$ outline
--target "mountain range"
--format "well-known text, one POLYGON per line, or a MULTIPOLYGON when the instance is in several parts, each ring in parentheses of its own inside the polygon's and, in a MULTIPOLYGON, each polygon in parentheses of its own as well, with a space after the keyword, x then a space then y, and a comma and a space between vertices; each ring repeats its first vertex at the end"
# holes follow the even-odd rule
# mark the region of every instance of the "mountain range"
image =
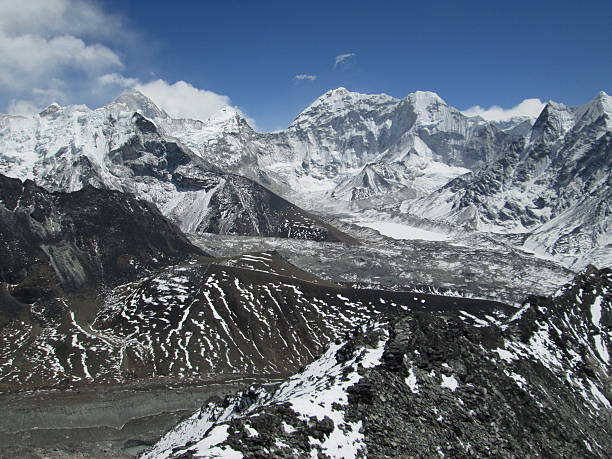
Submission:
POLYGON ((612 101, 603 91, 584 106, 570 107, 550 101, 536 120, 521 116, 502 122, 465 115, 432 92, 415 92, 400 100, 386 95, 364 95, 340 88, 325 93, 302 112, 285 130, 269 133, 256 133, 238 111, 228 106, 205 121, 172 118, 138 91, 125 93, 111 104, 93 111, 84 106, 51 106, 32 118, 0 116, 0 172, 23 179, 29 178, 52 191, 73 191, 88 185, 130 192, 153 202, 185 232, 207 232, 340 240, 344 237, 312 214, 288 203, 293 201, 305 209, 328 212, 374 208, 446 224, 469 231, 482 231, 512 236, 513 243, 577 270, 590 263, 606 266, 610 264, 610 186, 612 101))

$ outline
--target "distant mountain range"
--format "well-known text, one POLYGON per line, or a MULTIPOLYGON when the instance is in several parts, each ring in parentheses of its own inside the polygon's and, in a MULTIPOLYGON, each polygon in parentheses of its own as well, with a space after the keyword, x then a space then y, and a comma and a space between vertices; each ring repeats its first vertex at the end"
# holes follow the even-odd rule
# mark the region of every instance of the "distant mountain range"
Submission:
POLYGON ((514 234, 513 242, 578 270, 590 262, 607 267, 611 261, 610 220, 612 112, 611 98, 603 92, 582 107, 570 107, 550 101, 537 119, 521 117, 502 122, 467 116, 430 92, 415 92, 400 100, 386 95, 364 95, 341 88, 325 93, 298 116, 285 131, 257 134, 237 111, 227 107, 204 121, 171 118, 140 92, 127 92, 110 104, 94 111, 82 106, 61 107, 54 104, 33 118, 0 116, 0 172, 17 178, 30 178, 50 190, 74 191, 88 185, 130 192, 153 202, 184 231, 309 238, 320 240, 348 240, 312 214, 292 205, 286 199, 312 209, 376 206, 392 212, 447 223, 467 231, 487 231, 514 234))

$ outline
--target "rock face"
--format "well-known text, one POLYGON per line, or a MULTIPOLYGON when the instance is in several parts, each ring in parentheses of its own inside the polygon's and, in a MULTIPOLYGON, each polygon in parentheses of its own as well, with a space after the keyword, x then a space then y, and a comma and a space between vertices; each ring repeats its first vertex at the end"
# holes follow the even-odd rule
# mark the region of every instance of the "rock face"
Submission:
POLYGON ((255 387, 218 403, 210 403, 163 437, 144 457, 313 457, 488 457, 606 457, 611 446, 609 363, 612 271, 589 268, 553 297, 531 297, 512 317, 485 322, 475 315, 448 311, 443 314, 416 312, 393 316, 379 324, 359 329, 346 341, 333 344, 322 357, 271 391, 255 387))
POLYGON ((75 106, 46 111, 34 118, 5 117, 6 125, 0 138, 0 171, 16 177, 28 177, 49 190, 69 192, 88 186, 131 193, 137 197, 152 202, 184 231, 286 237, 317 240, 350 242, 351 238, 336 230, 313 215, 299 208, 255 182, 246 178, 224 172, 210 162, 197 156, 179 142, 163 134, 155 123, 133 110, 137 108, 163 122, 167 116, 142 94, 124 94, 114 104, 92 111, 85 107, 75 106))
POLYGON ((85 325, 93 318, 106 291, 164 267, 192 259, 204 258, 206 254, 190 243, 177 227, 162 216, 154 205, 116 191, 99 190, 91 187, 72 193, 50 193, 32 183, 0 176, 0 386, 5 387, 33 387, 73 381, 93 381, 97 376, 103 381, 107 376, 100 365, 122 346, 97 335, 85 325))
POLYGON ((99 284, 114 285, 136 279, 146 272, 184 260, 191 256, 205 256, 204 252, 191 244, 175 225, 166 220, 152 204, 122 193, 88 187, 73 193, 50 193, 29 181, 24 182, 0 175, 0 282, 8 287, 8 293, 29 304, 63 291, 74 291, 95 287, 99 284))

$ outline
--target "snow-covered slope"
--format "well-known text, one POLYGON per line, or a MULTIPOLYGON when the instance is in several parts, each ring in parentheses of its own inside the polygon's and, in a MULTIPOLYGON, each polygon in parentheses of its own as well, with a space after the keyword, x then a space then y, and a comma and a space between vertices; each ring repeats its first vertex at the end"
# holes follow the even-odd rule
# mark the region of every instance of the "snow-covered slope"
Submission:
POLYGON ((443 457, 607 457, 612 430, 610 419, 609 360, 612 276, 609 270, 588 269, 552 298, 530 298, 515 315, 482 320, 481 316, 459 311, 438 315, 427 313, 410 313, 392 317, 387 323, 358 327, 351 336, 330 346, 320 358, 271 391, 255 387, 217 403, 209 403, 164 436, 143 458, 196 457, 326 457, 330 458, 443 457))
POLYGON ((249 176, 287 196, 294 196, 308 206, 319 206, 339 201, 370 201, 365 206, 393 205, 403 201, 401 210, 421 218, 437 220, 470 230, 526 234, 525 247, 578 270, 593 261, 603 266, 610 264, 609 217, 611 109, 610 97, 602 92, 595 99, 580 107, 570 107, 551 101, 536 120, 520 117, 504 121, 486 121, 479 117, 467 117, 431 92, 416 92, 401 100, 385 95, 364 95, 341 88, 326 93, 300 114, 288 128, 280 132, 265 134, 254 133, 237 115, 229 125, 238 127, 224 130, 200 127, 208 142, 202 142, 190 131, 172 133, 187 142, 204 157, 220 159, 223 166, 249 176))
POLYGON ((204 157, 216 158, 225 167, 259 181, 284 194, 304 196, 326 194, 333 199, 358 200, 374 195, 404 190, 418 196, 431 192, 455 177, 499 155, 507 138, 513 137, 480 118, 470 118, 448 105, 436 93, 418 91, 401 100, 385 95, 365 95, 339 88, 324 94, 302 112, 285 130, 273 133, 254 133, 238 115, 228 123, 236 128, 221 129, 214 119, 187 129, 176 123, 166 124, 168 131, 204 157))
MULTIPOLYGON (((578 108, 550 102, 535 121, 521 116, 504 122, 465 116, 434 93, 418 91, 400 100, 387 95, 365 95, 340 88, 325 93, 308 107, 284 130, 272 133, 256 133, 238 111, 227 107, 204 121, 171 118, 140 93, 126 93, 110 105, 92 111, 83 106, 61 107, 53 105, 34 118, 0 116, 0 171, 21 178, 28 177, 51 189, 74 190, 86 183, 127 191, 154 202, 186 231, 273 235, 302 235, 315 219, 312 215, 297 218, 298 231, 279 228, 286 215, 276 218, 273 194, 231 173, 246 177, 303 206, 315 209, 386 208, 470 230, 523 234, 524 247, 578 269, 590 262, 609 265, 611 142, 611 98, 603 92, 592 101, 578 108), (179 163, 151 150, 152 142, 184 152, 179 163), (144 135, 133 117, 134 109, 147 116, 139 124, 149 124, 144 135), (267 202, 262 210, 256 203, 267 202)), ((307 230, 307 237, 321 238, 319 229, 307 230)))
POLYGON ((608 267, 612 262, 610 243, 612 221, 610 205, 612 158, 612 98, 603 92, 594 99, 581 107, 569 107, 551 102, 544 109, 524 143, 517 143, 501 158, 467 175, 458 178, 428 196, 413 202, 406 202, 402 210, 421 217, 439 220, 479 230, 509 232, 531 233, 524 244, 528 248, 552 256, 570 266, 579 268, 593 261, 608 267))

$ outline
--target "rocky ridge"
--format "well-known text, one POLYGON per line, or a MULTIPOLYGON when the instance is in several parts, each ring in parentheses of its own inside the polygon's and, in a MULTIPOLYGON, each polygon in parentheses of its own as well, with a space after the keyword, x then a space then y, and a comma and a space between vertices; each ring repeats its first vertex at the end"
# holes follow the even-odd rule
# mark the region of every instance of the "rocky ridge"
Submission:
POLYGON ((610 421, 609 362, 612 272, 590 267, 553 297, 531 297, 513 316, 488 323, 464 313, 435 314, 416 312, 392 316, 388 321, 359 328, 345 341, 339 340, 308 367, 272 390, 256 387, 219 402, 211 402, 164 436, 143 458, 174 457, 329 457, 471 457, 476 456, 521 457, 606 457, 610 447, 610 421))

